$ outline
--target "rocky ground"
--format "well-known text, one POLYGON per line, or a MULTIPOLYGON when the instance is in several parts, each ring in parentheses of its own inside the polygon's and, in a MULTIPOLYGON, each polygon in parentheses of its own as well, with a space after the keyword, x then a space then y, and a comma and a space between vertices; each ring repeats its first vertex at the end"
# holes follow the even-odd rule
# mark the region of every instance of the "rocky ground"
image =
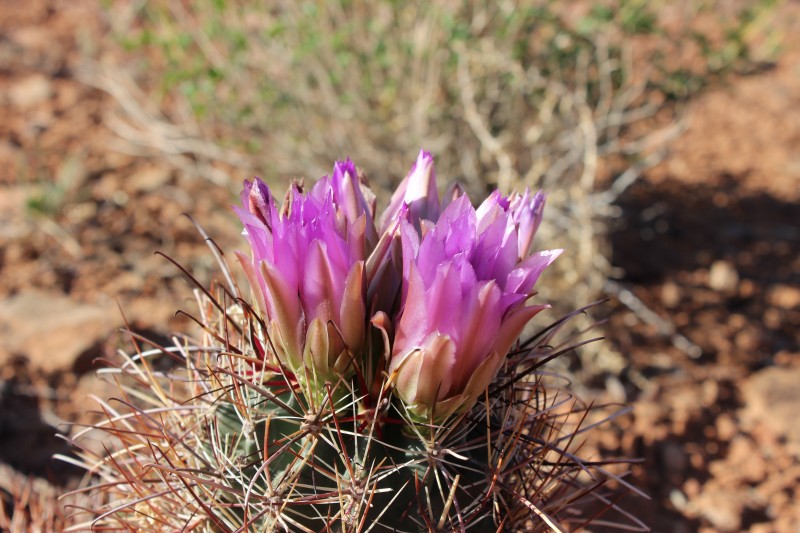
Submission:
MULTIPOLYGON (((700 349, 701 354, 674 342, 628 307, 616 303, 605 334, 627 361, 620 376, 598 376, 601 398, 632 403, 634 412, 597 435, 604 452, 644 458, 635 480, 653 499, 628 498, 622 503, 658 532, 800 532, 800 387, 800 216, 800 45, 791 40, 776 66, 702 95, 689 108, 690 127, 666 161, 629 190, 619 203, 624 213, 612 235, 613 263, 625 271, 618 283, 700 349)), ((66 448, 53 434, 66 420, 85 419, 90 394, 104 395, 104 388, 91 371, 94 358, 110 357, 123 340, 113 331, 123 324, 122 312, 133 330, 159 338, 189 325, 172 314, 177 307, 191 308, 189 287, 168 262, 152 253, 160 249, 189 267, 200 280, 209 280, 214 262, 184 211, 193 214, 227 251, 239 246, 235 220, 228 211, 239 175, 226 187, 177 171, 164 161, 121 153, 106 125, 117 105, 108 95, 80 82, 84 56, 102 46, 103 22, 93 1, 0 0, 0 227, 0 494, 16 490, 21 475, 41 478, 58 487, 74 483, 76 471, 49 459, 66 448)), ((800 6, 793 2, 786 7, 786 18, 800 18, 800 6)))

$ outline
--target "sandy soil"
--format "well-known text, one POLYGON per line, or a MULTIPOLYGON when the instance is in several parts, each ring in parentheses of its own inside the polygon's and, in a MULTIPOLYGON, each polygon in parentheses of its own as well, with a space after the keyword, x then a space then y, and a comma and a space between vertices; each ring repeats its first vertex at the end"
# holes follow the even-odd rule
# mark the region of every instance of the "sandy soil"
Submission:
MULTIPOLYGON (((671 157, 628 191, 620 203, 623 213, 612 235, 613 263, 625 272, 619 283, 703 351, 699 356, 677 345, 625 306, 616 303, 605 335, 627 359, 620 375, 598 375, 595 384, 601 398, 632 403, 634 413, 596 435, 605 454, 643 457, 636 481, 653 499, 628 498, 622 503, 658 532, 800 531, 800 434, 796 422, 800 407, 800 333, 800 46, 794 40, 775 66, 707 93, 690 105, 690 129, 675 144, 671 157)), ((83 52, 101 47, 104 25, 94 1, 0 0, 0 227, 0 494, 15 490, 21 475, 41 478, 58 487, 74 484, 76 471, 50 459, 51 453, 67 451, 53 429, 86 414, 89 393, 105 393, 91 371, 94 358, 111 356, 122 340, 112 332, 122 324, 119 303, 132 329, 159 338, 189 325, 172 315, 177 307, 191 308, 189 289, 172 265, 152 253, 161 249, 190 268, 201 281, 211 277, 212 258, 184 212, 190 212, 227 251, 238 246, 237 226, 228 209, 238 177, 229 188, 184 175, 162 161, 118 153, 104 123, 116 106, 109 96, 79 82, 83 52)), ((786 5, 787 21, 800 19, 799 4, 786 5)))

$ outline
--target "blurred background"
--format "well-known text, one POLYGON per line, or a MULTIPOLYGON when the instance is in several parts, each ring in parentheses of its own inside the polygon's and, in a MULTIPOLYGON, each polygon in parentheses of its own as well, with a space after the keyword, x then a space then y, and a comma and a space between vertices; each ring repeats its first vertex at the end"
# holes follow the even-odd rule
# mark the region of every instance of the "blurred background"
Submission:
POLYGON ((158 341, 190 328, 174 311, 193 309, 191 289, 174 266, 152 253, 162 250, 206 283, 216 275, 214 259, 185 213, 191 214, 227 254, 244 245, 231 209, 243 179, 258 174, 282 190, 291 178, 315 179, 330 171, 335 159, 350 156, 369 178, 383 205, 422 147, 434 153, 440 187, 456 179, 478 200, 494 189, 544 188, 550 196, 537 247, 567 249, 541 283, 543 300, 554 305, 549 319, 602 298, 610 298, 583 321, 598 328, 605 339, 557 363, 584 399, 632 405, 632 412, 586 435, 596 455, 642 457, 633 479, 651 498, 626 497, 620 504, 659 532, 800 532, 800 332, 800 2, 786 1, 680 0, 547 1, 335 2, 0 0, 0 496, 4 502, 0 528, 11 528, 8 516, 15 506, 43 529, 62 527, 56 495, 77 483, 80 473, 49 458, 67 447, 53 434, 70 420, 91 421, 92 396, 111 394, 92 372, 95 358, 110 358, 126 341, 114 332, 123 325, 158 341))

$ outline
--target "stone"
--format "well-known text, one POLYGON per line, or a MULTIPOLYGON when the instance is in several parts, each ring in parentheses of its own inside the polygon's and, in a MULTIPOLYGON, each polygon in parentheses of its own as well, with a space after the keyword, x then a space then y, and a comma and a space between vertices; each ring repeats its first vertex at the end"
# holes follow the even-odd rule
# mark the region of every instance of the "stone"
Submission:
POLYGON ((133 191, 146 192, 150 192, 158 189, 168 184, 172 177, 172 173, 170 169, 162 166, 148 166, 138 170, 126 180, 127 184, 133 191))
POLYGON ((722 260, 717 260, 711 265, 708 276, 708 286, 715 291, 724 292, 733 292, 737 288, 739 281, 739 276, 735 267, 730 261, 722 260))
POLYGON ((712 483, 704 487, 700 495, 688 504, 687 515, 692 516, 700 516, 709 522, 717 531, 726 533, 731 532, 741 531, 741 515, 743 507, 740 496, 734 488, 726 488, 712 483))
POLYGON ((49 79, 43 75, 39 74, 33 74, 14 83, 8 90, 8 97, 12 105, 16 106, 23 109, 30 109, 50 99, 52 92, 52 85, 49 79))
POLYGON ((759 452, 757 445, 745 436, 737 436, 731 440, 726 459, 729 469, 734 464, 737 479, 746 479, 749 483, 756 484, 764 480, 768 474, 768 466, 763 457, 759 452))
POLYGON ((715 425, 717 438, 724 442, 729 441, 735 437, 738 431, 738 427, 735 420, 733 418, 729 413, 722 413, 716 418, 715 425))
POLYGON ((676 307, 680 304, 682 295, 680 288, 675 282, 669 280, 662 285, 661 294, 661 299, 664 306, 670 308, 676 307))
MULTIPOLYGON (((14 240, 25 238, 34 228, 33 224, 29 223, 26 217, 25 211, 26 202, 33 196, 40 193, 37 189, 31 186, 25 185, 15 185, 13 186, 0 188, 0 242, 6 242, 10 243, 14 240)), ((3 248, 7 247, 4 243, 3 248)))
POLYGON ((800 307, 800 287, 798 287, 786 284, 778 284, 769 289, 766 300, 772 306, 788 310, 795 308, 800 307))
POLYGON ((63 295, 47 293, 36 290, 28 290, 0 301, 0 364, 4 364, 11 359, 17 357, 26 357, 31 366, 47 373, 72 370, 79 358, 92 350, 107 339, 122 320, 114 305, 101 306, 75 302, 63 295))
POLYGON ((800 367, 769 367, 752 374, 742 386, 743 408, 741 414, 742 425, 747 429, 751 429, 760 424, 780 438, 785 439, 787 450, 800 459, 800 427, 797 423, 797 417, 800 412, 800 367))

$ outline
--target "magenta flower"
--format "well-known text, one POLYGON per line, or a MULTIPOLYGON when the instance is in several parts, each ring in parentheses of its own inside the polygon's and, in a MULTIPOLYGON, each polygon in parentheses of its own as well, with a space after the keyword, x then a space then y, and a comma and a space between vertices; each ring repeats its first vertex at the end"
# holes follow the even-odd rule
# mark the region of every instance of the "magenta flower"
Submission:
POLYGON ((524 196, 514 192, 509 199, 509 211, 514 222, 518 229, 518 246, 519 258, 522 259, 528 255, 536 232, 541 222, 546 198, 545 194, 541 190, 531 197, 530 191, 526 189, 524 196))
POLYGON ((439 217, 440 207, 432 155, 426 151, 421 150, 409 173, 398 186, 380 220, 380 230, 382 234, 386 232, 397 218, 403 206, 407 206, 411 218, 417 226, 421 220, 435 221, 439 217))
POLYGON ((530 319, 547 306, 526 304, 542 271, 558 256, 561 250, 547 251, 529 255, 528 249, 541 219, 544 198, 543 194, 504 197, 495 191, 476 211, 466 195, 456 195, 433 226, 421 238, 412 221, 402 220, 403 270, 402 300, 389 370, 396 373, 396 391, 413 415, 425 420, 431 417, 440 420, 461 409, 469 408, 496 375, 507 353, 530 319))
POLYGON ((336 163, 332 178, 324 177, 305 195, 298 183, 292 185, 282 206, 279 210, 268 186, 257 177, 254 182, 245 181, 241 196, 242 206, 235 209, 244 226, 244 232, 251 246, 252 258, 237 253, 255 293, 257 303, 266 314, 270 336, 279 360, 297 373, 303 368, 310 370, 318 380, 329 379, 352 368, 351 359, 364 345, 366 321, 364 269, 368 246, 374 245, 376 238, 372 208, 359 183, 354 164, 349 161, 336 163))
POLYGON ((503 196, 496 191, 476 209, 458 186, 449 190, 440 202, 431 154, 421 151, 411 170, 399 186, 380 222, 380 235, 375 228, 374 195, 361 182, 352 161, 336 163, 332 176, 320 179, 307 194, 295 183, 279 208, 269 189, 260 179, 245 182, 241 207, 236 208, 252 251, 251 258, 237 253, 254 290, 258 307, 264 312, 275 357, 306 382, 320 383, 360 369, 373 394, 387 370, 394 378, 394 389, 413 416, 421 420, 442 419, 459 410, 469 408, 496 375, 509 350, 529 320, 546 306, 527 304, 542 271, 557 257, 561 250, 529 253, 542 217, 545 200, 543 193, 503 196), (380 331, 383 342, 367 341, 369 323, 380 331))

